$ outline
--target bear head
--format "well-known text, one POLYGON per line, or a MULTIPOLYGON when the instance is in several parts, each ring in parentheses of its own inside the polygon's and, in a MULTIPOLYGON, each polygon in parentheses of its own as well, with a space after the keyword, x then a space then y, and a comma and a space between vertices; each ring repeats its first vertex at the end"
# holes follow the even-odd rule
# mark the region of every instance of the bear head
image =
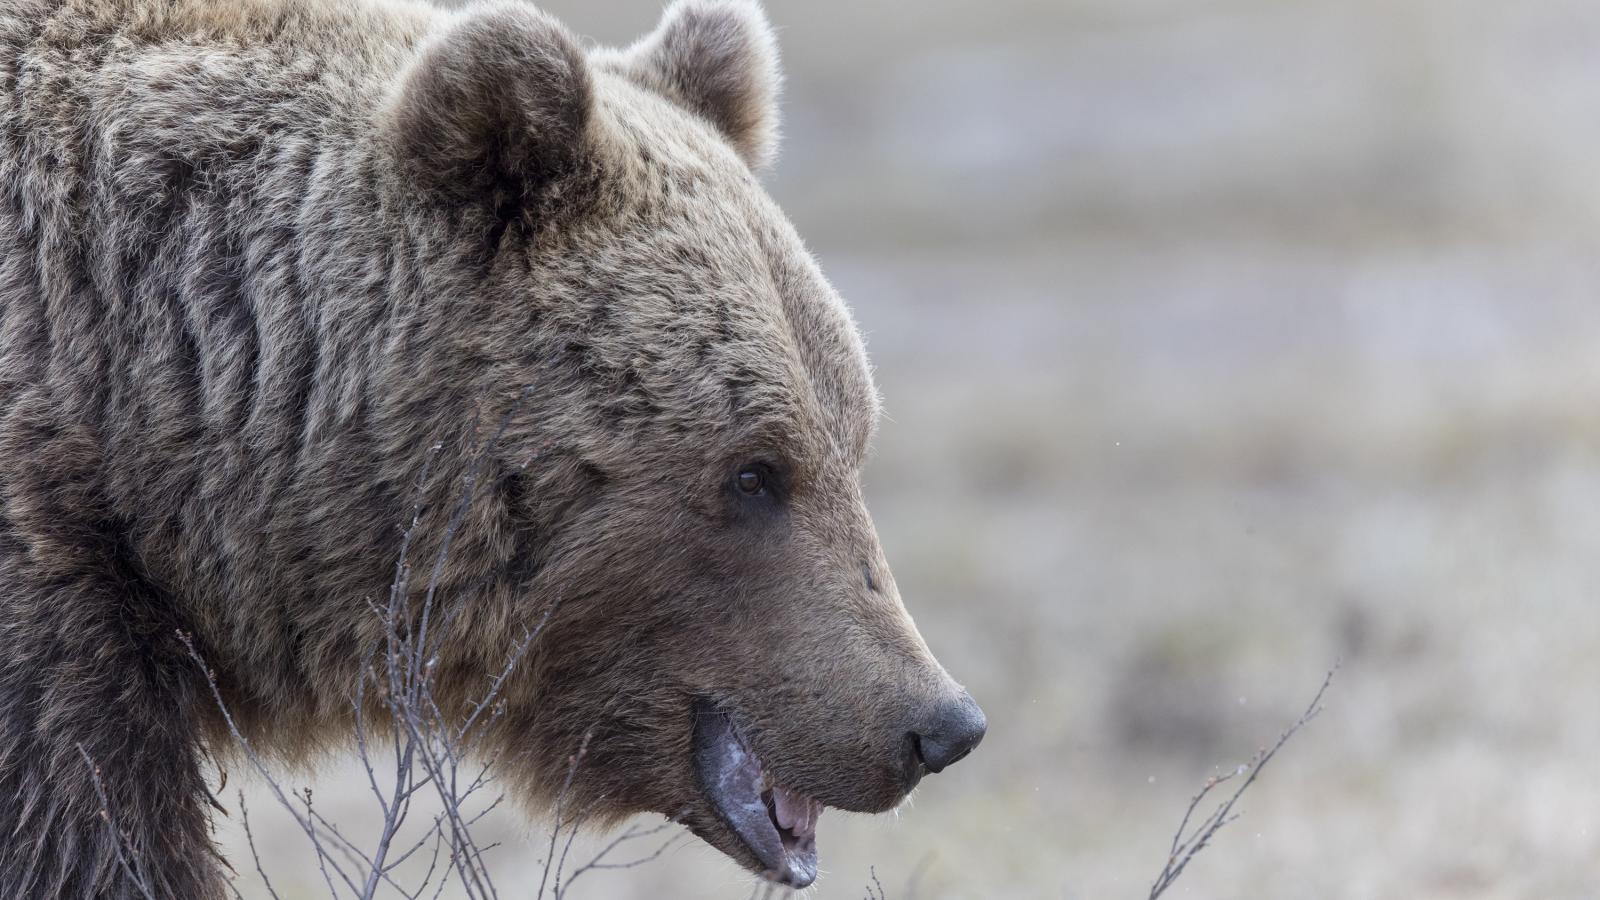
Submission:
POLYGON ((671 816, 751 870, 796 887, 816 878, 816 818, 824 807, 873 813, 895 807, 919 781, 967 754, 984 735, 985 719, 972 699, 936 662, 903 606, 862 497, 861 474, 880 411, 866 356, 852 317, 754 174, 775 152, 779 76, 771 31, 758 5, 740 0, 682 0, 650 35, 627 49, 585 49, 557 22, 523 4, 474 5, 451 14, 400 75, 381 119, 400 175, 416 197, 484 246, 485 273, 469 313, 480 323, 469 351, 494 369, 507 391, 522 391, 496 455, 517 471, 507 492, 505 538, 527 573, 515 601, 525 619, 553 610, 493 736, 510 776, 532 804, 560 802, 603 821, 646 810, 671 816))

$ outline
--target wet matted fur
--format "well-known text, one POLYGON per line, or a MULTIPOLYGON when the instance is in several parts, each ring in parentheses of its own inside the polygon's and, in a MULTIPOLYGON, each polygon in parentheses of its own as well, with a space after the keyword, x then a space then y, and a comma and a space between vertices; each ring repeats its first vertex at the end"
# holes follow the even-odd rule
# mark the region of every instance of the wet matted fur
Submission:
POLYGON ((860 496, 859 473, 879 410, 862 345, 848 313, 751 172, 774 152, 778 74, 770 30, 753 2, 680 2, 651 35, 627 50, 586 50, 559 24, 529 6, 505 2, 449 12, 396 0, 0 0, 0 896, 129 898, 79 746, 96 761, 127 845, 158 897, 215 898, 223 891, 206 818, 205 754, 226 749, 205 683, 176 636, 190 633, 255 745, 288 760, 347 741, 358 662, 382 631, 367 602, 387 593, 404 523, 421 492, 425 554, 474 459, 453 436, 467 420, 507 423, 443 572, 441 595, 455 604, 438 680, 445 703, 465 703, 525 626, 558 609, 526 663, 516 671, 488 742, 507 751, 504 775, 531 808, 548 803, 583 735, 595 735, 572 791, 611 819, 637 811, 680 812, 693 830, 749 866, 759 866, 705 799, 691 764, 696 703, 724 710, 772 774, 825 804, 852 810, 886 810, 909 791, 907 737, 962 693, 932 658, 902 606, 860 496), (741 492, 737 473, 755 469, 763 490, 741 492))

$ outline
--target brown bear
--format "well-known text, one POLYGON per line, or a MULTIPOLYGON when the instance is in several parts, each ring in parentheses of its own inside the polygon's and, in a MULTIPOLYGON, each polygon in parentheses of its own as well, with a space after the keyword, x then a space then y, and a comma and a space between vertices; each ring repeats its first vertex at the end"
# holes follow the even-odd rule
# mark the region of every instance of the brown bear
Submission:
POLYGON ((189 635, 243 732, 261 750, 290 761, 349 740, 364 651, 383 637, 372 599, 386 596, 411 512, 422 508, 421 557, 435 547, 454 497, 468 496, 433 588, 450 608, 437 665, 439 702, 457 711, 504 663, 507 644, 548 612, 546 628, 509 681, 485 744, 526 804, 551 803, 584 736, 593 738, 569 791, 609 820, 644 810, 671 815, 753 872, 799 886, 816 877, 815 815, 824 807, 880 812, 977 745, 986 725, 977 705, 936 663, 904 609, 863 503, 859 477, 879 412, 865 354, 850 315, 752 172, 774 153, 778 76, 771 32, 754 0, 687 0, 671 8, 656 31, 627 50, 586 49, 556 21, 520 2, 487 3, 451 12, 400 0, 2 0, 0 39, 0 897, 128 898, 139 890, 118 852, 157 898, 218 898, 225 888, 209 836, 207 763, 230 744, 204 674, 182 642, 189 635), (476 454, 445 440, 471 418, 498 426, 476 454), (117 830, 108 829, 88 761, 97 769, 117 830))

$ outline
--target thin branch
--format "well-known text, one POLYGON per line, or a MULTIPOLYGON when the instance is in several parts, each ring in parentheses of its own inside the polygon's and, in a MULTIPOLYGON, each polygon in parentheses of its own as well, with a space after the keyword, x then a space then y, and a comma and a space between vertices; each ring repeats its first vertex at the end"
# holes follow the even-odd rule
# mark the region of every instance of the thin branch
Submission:
MULTIPOLYGON (((563 884, 561 880, 561 869, 567 854, 563 851, 561 864, 558 864, 554 893, 555 900, 563 900, 579 877, 588 872, 604 870, 623 870, 636 868, 657 860, 690 832, 680 831, 658 846, 649 854, 623 862, 608 862, 607 856, 625 844, 655 836, 676 824, 681 816, 687 814, 686 810, 679 815, 651 828, 630 827, 603 847, 593 858, 573 871, 563 884)), ((572 833, 577 834, 576 824, 572 833)))
POLYGON ((100 816, 106 824, 119 867, 146 900, 155 900, 149 887, 124 854, 123 837, 116 827, 110 806, 109 798, 100 775, 100 769, 80 742, 76 747, 89 769, 91 780, 100 804, 100 816))
POLYGON ((887 900, 887 896, 879 879, 876 874, 875 867, 869 867, 869 874, 872 882, 867 886, 866 900, 887 900))
POLYGON ((270 880, 261 862, 248 816, 248 811, 243 791, 239 790, 238 794, 242 825, 253 860, 256 871, 260 876, 267 892, 273 900, 282 900, 270 880))
MULTIPOLYGON (((562 789, 556 796, 555 825, 550 836, 539 887, 535 895, 536 900, 542 900, 551 872, 552 864, 556 863, 556 849, 564 822, 564 807, 577 771, 587 753, 589 744, 594 734, 591 729, 584 736, 577 751, 569 759, 568 771, 562 789)), ((559 886, 559 875, 556 882, 559 886)))
POLYGON ((1322 700, 1339 668, 1337 662, 1327 673, 1321 685, 1301 716, 1283 732, 1272 746, 1260 748, 1250 762, 1240 766, 1235 772, 1209 778, 1191 800, 1173 837, 1166 865, 1151 886, 1147 900, 1157 900, 1178 878, 1197 854, 1206 847, 1221 828, 1238 818, 1233 807, 1284 745, 1323 710, 1322 700), (1247 772, 1247 776, 1233 793, 1189 832, 1189 824, 1198 808, 1214 789, 1238 775, 1247 772))
POLYGON ((240 746, 251 765, 267 784, 282 808, 288 811, 311 842, 317 856, 319 868, 331 896, 338 897, 338 892, 328 868, 331 862, 333 870, 351 891, 359 896, 359 889, 349 875, 331 859, 322 843, 314 822, 300 814, 281 786, 274 778, 236 722, 222 695, 213 670, 209 668, 194 646, 192 639, 186 632, 178 630, 177 635, 191 657, 201 669, 230 734, 240 746))

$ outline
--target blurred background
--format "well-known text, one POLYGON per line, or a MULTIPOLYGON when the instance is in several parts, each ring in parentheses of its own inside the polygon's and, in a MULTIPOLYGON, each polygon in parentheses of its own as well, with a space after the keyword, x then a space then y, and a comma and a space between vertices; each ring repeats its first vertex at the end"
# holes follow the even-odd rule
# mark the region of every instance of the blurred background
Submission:
MULTIPOLYGON (((868 496, 901 589, 931 646, 988 710, 990 735, 972 759, 928 781, 898 817, 823 816, 819 898, 859 898, 875 873, 890 898, 1144 898, 1189 797, 1209 774, 1230 771, 1296 717, 1336 658, 1344 661, 1321 716, 1291 742, 1169 898, 1593 898, 1600 895, 1600 99, 1600 5, 1590 0, 916 0, 769 0, 788 74, 783 157, 764 177, 859 317, 889 410, 868 475, 868 496)), ((590 874, 573 895, 594 898, 746 898, 752 882, 711 850, 689 841, 646 869, 590 874)), ((657 0, 548 0, 541 4, 597 43, 625 44, 654 26, 657 0)), ((533 896, 543 831, 502 818, 501 896, 533 896)), ((333 765, 315 782, 319 805, 359 833, 365 782, 333 765)), ((267 860, 293 859, 301 837, 258 789, 250 808, 267 860)), ((280 863, 273 880, 283 896, 325 896, 313 866, 280 863)), ((249 871, 234 817, 226 834, 236 864, 249 871)))

